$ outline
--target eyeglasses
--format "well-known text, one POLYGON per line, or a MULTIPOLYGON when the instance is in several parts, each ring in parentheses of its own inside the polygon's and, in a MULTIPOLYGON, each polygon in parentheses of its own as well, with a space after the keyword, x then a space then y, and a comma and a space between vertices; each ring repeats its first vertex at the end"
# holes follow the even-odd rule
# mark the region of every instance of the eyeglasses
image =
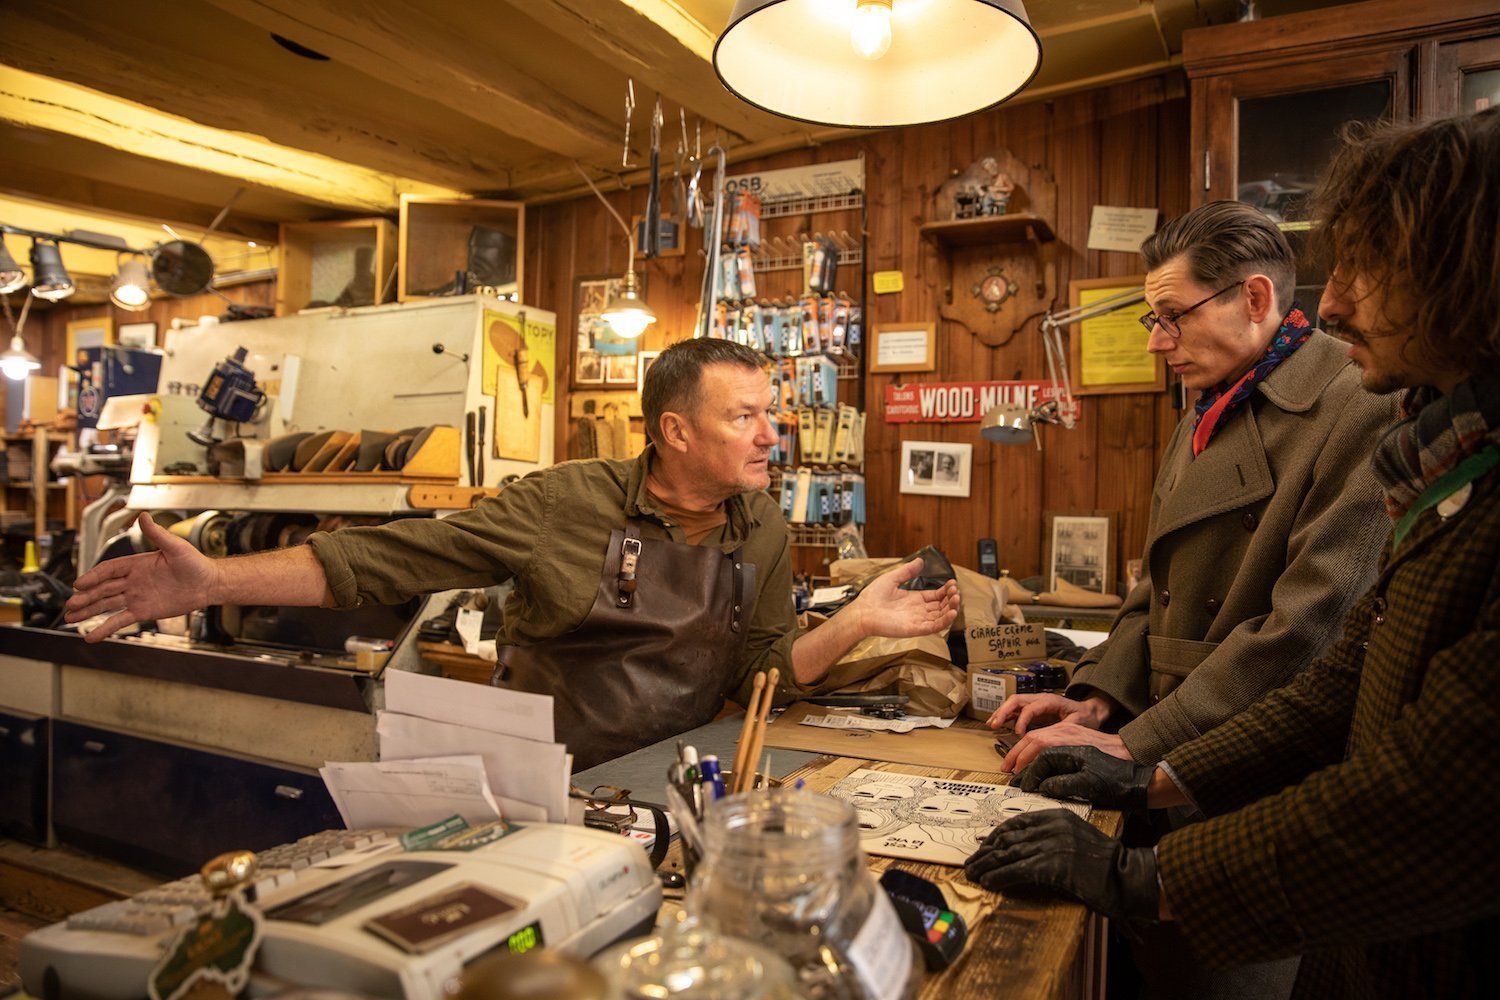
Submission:
POLYGON ((1213 300, 1241 286, 1247 278, 1241 280, 1216 292, 1208 297, 1181 311, 1157 314, 1154 310, 1140 316, 1138 320, 1148 333, 1152 332, 1159 323, 1165 332, 1174 339, 1180 339, 1182 334, 1179 322, 1181 318, 1213 300))

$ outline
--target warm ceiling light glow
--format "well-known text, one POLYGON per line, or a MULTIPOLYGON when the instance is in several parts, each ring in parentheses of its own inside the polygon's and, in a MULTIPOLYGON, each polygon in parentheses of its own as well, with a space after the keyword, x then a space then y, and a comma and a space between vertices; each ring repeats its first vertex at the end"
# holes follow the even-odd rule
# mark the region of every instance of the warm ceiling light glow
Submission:
POLYGON ((816 124, 852 127, 890 127, 948 120, 994 106, 1017 93, 1036 75, 1041 63, 1041 45, 1020 0, 814 0, 737 0, 727 26, 715 44, 712 62, 725 87, 750 104, 779 115, 816 124))
POLYGON ((7 378, 14 381, 24 380, 31 372, 40 369, 40 361, 26 350, 22 338, 18 335, 12 338, 9 350, 0 355, 0 372, 7 378))
POLYGON ((633 269, 626 271, 620 292, 610 296, 600 316, 617 336, 629 339, 639 338, 648 326, 656 321, 655 313, 639 296, 635 274, 633 269))
POLYGON ((149 279, 144 262, 137 258, 131 257, 120 264, 110 292, 111 301, 118 307, 127 311, 138 312, 144 310, 150 306, 149 287, 149 279))
POLYGON ((878 59, 888 53, 892 40, 891 15, 892 0, 859 0, 853 18, 853 23, 850 30, 850 40, 855 52, 863 58, 870 60, 878 59))

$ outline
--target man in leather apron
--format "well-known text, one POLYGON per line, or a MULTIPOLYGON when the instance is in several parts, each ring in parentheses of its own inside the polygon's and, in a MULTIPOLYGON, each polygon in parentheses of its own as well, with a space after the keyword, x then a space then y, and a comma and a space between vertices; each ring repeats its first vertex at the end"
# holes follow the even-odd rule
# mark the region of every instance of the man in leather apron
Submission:
POLYGON ((745 704, 756 673, 777 665, 783 674, 783 699, 821 677, 835 660, 867 635, 916 636, 944 629, 956 618, 958 599, 954 584, 926 592, 900 589, 921 572, 916 560, 880 578, 818 629, 796 637, 788 533, 778 506, 768 495, 773 396, 762 355, 733 342, 705 339, 680 342, 664 351, 648 370, 642 405, 652 443, 634 460, 568 462, 531 474, 470 509, 439 519, 415 519, 313 535, 306 546, 226 560, 210 560, 142 517, 142 528, 162 552, 108 561, 81 577, 68 615, 74 622, 111 608, 122 609, 87 637, 94 641, 133 621, 167 617, 207 603, 353 605, 399 602, 417 594, 514 582, 497 639, 500 651, 496 680, 510 687, 553 696, 558 737, 569 745, 579 770, 712 720, 728 697, 745 704))

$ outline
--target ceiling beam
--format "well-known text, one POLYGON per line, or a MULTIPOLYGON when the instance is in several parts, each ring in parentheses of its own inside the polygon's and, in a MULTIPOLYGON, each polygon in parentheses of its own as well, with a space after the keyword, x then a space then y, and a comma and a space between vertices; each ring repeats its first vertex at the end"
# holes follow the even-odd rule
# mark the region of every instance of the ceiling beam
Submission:
POLYGON ((78 137, 104 146, 291 193, 308 202, 382 215, 398 210, 401 190, 430 189, 387 174, 283 146, 255 137, 210 128, 91 90, 7 66, 0 66, 0 122, 78 137))
MULTIPOLYGON (((409 3, 375 0, 352 4, 344 0, 210 0, 214 7, 327 55, 337 62, 474 119, 477 128, 498 129, 551 152, 572 158, 607 159, 621 148, 618 126, 520 69, 466 30, 463 23, 450 23, 439 8, 414 14, 409 3)), ((463 20, 473 20, 474 10, 465 3, 460 12, 463 20)))

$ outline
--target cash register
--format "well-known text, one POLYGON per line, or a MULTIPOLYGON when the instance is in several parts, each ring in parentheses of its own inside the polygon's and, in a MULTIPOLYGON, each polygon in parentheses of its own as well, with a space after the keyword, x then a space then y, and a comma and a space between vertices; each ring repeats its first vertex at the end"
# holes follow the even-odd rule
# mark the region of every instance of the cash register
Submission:
MULTIPOLYGON (((493 952, 548 947, 587 957, 618 940, 648 933, 661 902, 661 888, 640 846, 631 839, 585 827, 538 823, 516 826, 511 833, 467 850, 400 850, 399 839, 383 831, 329 831, 260 853, 249 893, 262 916, 263 935, 251 974, 249 993, 262 996, 296 986, 329 989, 394 1000, 440 1000, 452 989, 468 964, 493 952), (360 860, 334 868, 343 854, 360 860)), ((138 1000, 147 996, 147 979, 178 932, 210 906, 208 892, 194 876, 80 913, 29 935, 21 941, 19 969, 25 991, 44 1000, 138 1000)))

